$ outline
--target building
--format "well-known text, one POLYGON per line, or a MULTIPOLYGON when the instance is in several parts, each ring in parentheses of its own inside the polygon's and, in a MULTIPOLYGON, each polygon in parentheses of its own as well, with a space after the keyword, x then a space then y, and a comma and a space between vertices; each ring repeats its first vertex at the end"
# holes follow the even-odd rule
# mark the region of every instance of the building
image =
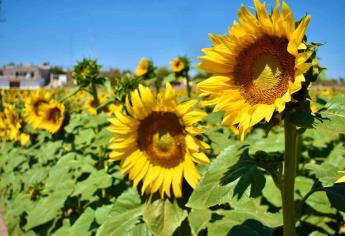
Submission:
POLYGON ((5 89, 15 88, 26 89, 36 89, 40 87, 44 86, 49 83, 50 77, 50 67, 48 63, 43 64, 38 66, 29 64, 23 64, 19 65, 11 64, 6 65, 0 68, 0 88, 5 89))
POLYGON ((51 73, 50 78, 50 82, 48 86, 50 88, 60 88, 64 87, 67 83, 69 79, 67 74, 57 74, 51 73))

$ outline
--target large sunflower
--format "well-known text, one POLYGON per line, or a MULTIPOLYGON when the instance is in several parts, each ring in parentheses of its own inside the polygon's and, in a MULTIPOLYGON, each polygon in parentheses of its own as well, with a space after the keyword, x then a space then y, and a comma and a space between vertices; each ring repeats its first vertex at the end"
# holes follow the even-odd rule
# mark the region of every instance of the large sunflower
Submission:
POLYGON ((256 15, 252 14, 244 5, 238 12, 239 22, 235 21, 228 35, 210 35, 213 47, 202 50, 206 54, 201 57, 201 68, 213 74, 210 78, 202 82, 198 86, 203 96, 207 96, 208 100, 204 105, 215 105, 214 111, 224 111, 225 116, 222 124, 231 125, 238 125, 241 139, 243 139, 249 128, 264 119, 268 122, 275 111, 282 112, 285 108, 285 104, 291 101, 291 95, 301 89, 301 83, 305 81, 304 73, 312 66, 306 62, 313 52, 307 51, 303 39, 311 16, 305 16, 296 26, 292 11, 286 3, 282 3, 282 12, 280 12, 280 1, 276 0, 276 6, 270 16, 266 10, 265 5, 258 0, 254 0, 256 15))
POLYGON ((56 133, 60 128, 63 122, 65 114, 65 106, 62 104, 55 101, 51 101, 50 103, 41 105, 39 111, 40 122, 38 127, 46 130, 51 133, 56 133))
POLYGON ((182 183, 184 178, 193 189, 199 181, 200 175, 194 163, 207 164, 209 160, 202 150, 209 147, 208 145, 195 137, 203 132, 194 125, 206 116, 204 112, 191 108, 197 103, 194 99, 181 104, 176 104, 176 94, 170 84, 167 84, 165 93, 159 93, 155 99, 149 88, 139 85, 139 89, 131 93, 131 105, 127 97, 125 108, 129 115, 125 115, 119 110, 115 111, 116 118, 108 119, 112 124, 108 129, 115 133, 111 140, 110 148, 113 150, 109 157, 114 160, 121 160, 121 172, 129 175, 129 179, 133 180, 135 188, 142 181, 141 192, 152 193, 159 191, 162 198, 166 195, 170 197, 171 186, 175 197, 182 197, 182 183))
POLYGON ((38 89, 25 103, 24 117, 27 122, 32 125, 32 127, 36 129, 40 124, 41 119, 38 112, 41 105, 46 104, 47 104, 51 98, 51 93, 47 92, 42 89, 38 89))

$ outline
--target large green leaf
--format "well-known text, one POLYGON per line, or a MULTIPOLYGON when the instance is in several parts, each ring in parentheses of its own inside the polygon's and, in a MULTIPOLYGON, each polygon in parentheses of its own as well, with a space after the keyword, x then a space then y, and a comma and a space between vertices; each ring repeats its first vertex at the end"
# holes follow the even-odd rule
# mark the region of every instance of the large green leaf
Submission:
POLYGON ((264 188, 262 192, 267 201, 268 201, 273 205, 276 207, 281 207, 282 205, 281 195, 280 191, 276 185, 275 185, 273 180, 271 176, 267 176, 266 174, 266 183, 264 188))
POLYGON ((133 231, 137 231, 136 226, 139 222, 139 218, 141 215, 141 201, 139 196, 136 190, 132 189, 128 189, 127 191, 120 195, 114 204, 113 208, 107 218, 102 224, 97 231, 96 236, 108 236, 129 235, 133 235, 133 231))
POLYGON ((99 189, 103 189, 111 186, 112 182, 112 178, 111 175, 107 174, 106 170, 102 168, 102 170, 95 171, 91 173, 91 174, 88 178, 83 181, 77 183, 75 187, 75 189, 73 193, 74 196, 81 195, 81 199, 85 200, 89 199, 88 200, 92 199, 92 195, 99 189))
POLYGON ((187 216, 187 211, 180 208, 176 201, 171 202, 168 199, 164 200, 160 199, 152 202, 147 202, 144 206, 142 210, 143 218, 148 227, 148 228, 153 235, 162 236, 168 235, 172 235, 176 229, 176 228, 180 226, 182 222, 187 216))
MULTIPOLYGON (((64 206, 64 202, 71 191, 70 187, 65 189, 59 189, 55 192, 44 198, 43 198, 37 202, 33 209, 28 211, 27 222, 26 226, 25 224, 25 229, 28 230, 33 228, 39 225, 43 224, 52 220, 60 214, 61 214, 61 210, 60 209, 64 206)), ((65 184, 67 184, 66 181, 65 184)))
POLYGON ((251 186, 250 191, 250 197, 258 197, 261 193, 261 192, 265 185, 266 180, 262 171, 257 168, 255 162, 249 157, 248 153, 248 149, 245 149, 239 161, 235 165, 230 167, 226 172, 222 178, 220 182, 224 185, 231 183, 238 179, 239 180, 235 187, 234 191, 234 195, 237 195, 240 199, 243 194, 249 186, 251 186))
POLYGON ((89 235, 90 233, 91 224, 94 220, 95 216, 95 212, 93 209, 89 208, 87 208, 79 217, 75 223, 69 228, 69 235, 89 235))
POLYGON ((249 236, 271 236, 273 232, 274 231, 270 228, 265 226, 260 222, 256 220, 250 219, 248 219, 241 224, 235 226, 230 230, 229 235, 234 236, 244 236, 242 235, 249 236))
POLYGON ((219 204, 225 203, 232 199, 234 188, 237 182, 233 182, 225 185, 221 184, 221 179, 231 166, 235 165, 239 160, 243 150, 240 149, 241 145, 237 143, 227 147, 220 154, 210 165, 208 169, 193 192, 187 204, 188 207, 200 209, 207 208, 219 204))
POLYGON ((284 152, 284 140, 283 129, 279 128, 273 129, 266 135, 266 131, 260 128, 256 128, 251 134, 249 134, 245 141, 245 143, 249 144, 250 146, 249 150, 252 155, 258 151, 264 151, 268 153, 271 152, 284 152))
POLYGON ((314 127, 318 129, 325 129, 333 132, 340 133, 345 133, 345 98, 344 94, 339 96, 335 97, 328 102, 325 107, 325 109, 320 111, 321 117, 322 115, 322 120, 316 120, 314 124, 314 127))
POLYGON ((208 209, 200 209, 202 210, 196 209, 192 209, 188 216, 189 221, 192 234, 193 235, 198 235, 199 232, 205 228, 206 228, 209 221, 211 217, 211 213, 213 213, 208 209))
POLYGON ((259 199, 243 199, 243 198, 237 201, 233 201, 231 206, 235 208, 232 210, 219 210, 215 212, 222 218, 209 224, 208 231, 209 235, 227 235, 231 230, 244 224, 250 220, 255 220, 260 222, 264 225, 261 226, 266 229, 268 229, 263 231, 266 232, 271 231, 267 227, 273 228, 282 225, 282 215, 279 213, 271 213, 267 212, 267 208, 261 205, 259 199))
POLYGON ((306 201, 307 204, 317 211, 321 213, 328 214, 334 214, 336 213, 336 209, 332 207, 329 201, 328 200, 326 193, 322 191, 320 191, 312 194, 306 201))
POLYGON ((321 164, 310 163, 306 164, 305 168, 310 170, 311 174, 315 175, 320 181, 323 185, 324 186, 332 186, 336 181, 338 179, 341 177, 341 174, 337 172, 345 168, 345 150, 344 145, 340 143, 336 146, 334 148, 327 159, 321 164))

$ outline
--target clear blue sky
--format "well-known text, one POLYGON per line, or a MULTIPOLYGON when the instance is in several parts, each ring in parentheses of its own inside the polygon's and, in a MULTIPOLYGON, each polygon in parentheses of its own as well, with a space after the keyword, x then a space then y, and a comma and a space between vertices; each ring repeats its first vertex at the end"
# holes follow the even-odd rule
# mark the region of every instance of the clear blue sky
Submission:
MULTIPOLYGON (((198 56, 202 55, 200 48, 211 46, 207 33, 226 33, 227 29, 237 17, 236 13, 242 2, 248 6, 253 6, 253 2, 248 0, 131 0, 5 0, 0 0, 2 4, 1 15, 6 18, 6 22, 0 24, 0 65, 11 62, 20 63, 41 63, 48 60, 52 65, 72 66, 78 58, 87 57, 96 58, 105 68, 116 67, 123 69, 134 69, 142 55, 151 58, 157 66, 168 65, 170 59, 178 55, 188 55, 196 64, 198 56)), ((296 18, 300 18, 306 13, 313 15, 308 33, 308 41, 326 42, 327 44, 320 49, 319 54, 322 64, 328 68, 327 74, 331 77, 345 76, 345 48, 344 44, 345 28, 345 0, 292 0, 287 2, 293 10, 296 18)), ((268 5, 275 2, 268 0, 268 5)))

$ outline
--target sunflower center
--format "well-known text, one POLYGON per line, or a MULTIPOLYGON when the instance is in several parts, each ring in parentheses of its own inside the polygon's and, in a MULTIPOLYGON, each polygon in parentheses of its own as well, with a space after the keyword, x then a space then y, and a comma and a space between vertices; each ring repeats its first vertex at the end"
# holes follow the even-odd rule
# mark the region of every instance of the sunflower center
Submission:
POLYGON ((288 88, 288 82, 294 80, 295 57, 287 52, 288 39, 284 38, 280 38, 266 35, 244 49, 240 52, 237 58, 237 63, 234 70, 234 78, 236 85, 241 87, 242 96, 251 104, 272 104, 278 98, 284 95, 288 88))
POLYGON ((139 126, 138 133, 138 145, 139 149, 147 153, 149 158, 152 163, 158 165, 166 167, 173 167, 179 164, 183 160, 185 152, 184 129, 175 113, 168 112, 152 112, 149 116, 142 120, 139 126))
POLYGON ((153 146, 161 152, 169 152, 176 144, 176 142, 173 136, 167 131, 162 130, 157 132, 153 135, 153 146))
POLYGON ((281 74, 281 69, 280 64, 278 59, 270 55, 265 55, 255 61, 253 68, 253 85, 258 88, 262 90, 268 90, 274 88, 277 84, 279 78, 281 74))
POLYGON ((61 116, 61 112, 59 108, 53 107, 55 108, 52 108, 49 112, 49 117, 48 119, 55 123, 57 123, 59 119, 61 116))

